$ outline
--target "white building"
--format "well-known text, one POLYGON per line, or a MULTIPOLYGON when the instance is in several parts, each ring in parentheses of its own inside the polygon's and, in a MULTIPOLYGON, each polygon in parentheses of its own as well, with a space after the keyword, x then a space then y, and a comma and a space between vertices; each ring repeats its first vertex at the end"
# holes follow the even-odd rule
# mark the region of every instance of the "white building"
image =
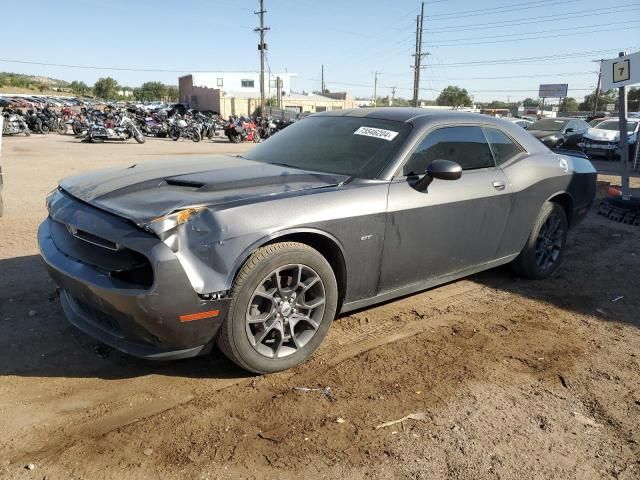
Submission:
MULTIPOLYGON (((220 90, 223 96, 228 96, 242 98, 260 98, 260 72, 254 71, 235 72, 225 71, 216 72, 194 73, 179 78, 180 102, 190 104, 191 98, 199 89, 214 90, 220 90)), ((275 73, 265 72, 265 98, 276 97, 276 79, 280 77, 283 92, 287 96, 291 91, 291 78, 298 75, 289 73, 275 73)))

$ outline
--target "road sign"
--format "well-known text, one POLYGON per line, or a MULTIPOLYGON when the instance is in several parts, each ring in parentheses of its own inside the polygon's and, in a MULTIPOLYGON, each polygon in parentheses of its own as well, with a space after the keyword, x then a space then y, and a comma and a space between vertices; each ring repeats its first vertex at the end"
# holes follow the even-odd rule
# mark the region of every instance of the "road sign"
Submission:
POLYGON ((606 107, 606 111, 609 112, 613 112, 615 109, 615 104, 607 104, 606 107))
POLYGON ((607 60, 601 61, 602 90, 608 90, 624 86, 636 84, 640 83, 640 52, 636 52, 625 56, 607 60))
POLYGON ((568 90, 568 84, 541 84, 539 87, 539 98, 566 98, 568 90))

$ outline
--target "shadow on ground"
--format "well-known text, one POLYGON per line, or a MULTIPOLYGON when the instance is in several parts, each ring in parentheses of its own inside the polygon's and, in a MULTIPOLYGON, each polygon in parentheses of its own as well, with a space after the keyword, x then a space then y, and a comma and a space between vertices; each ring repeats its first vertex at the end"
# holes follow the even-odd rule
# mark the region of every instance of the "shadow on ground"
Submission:
MULTIPOLYGON (((0 375, 120 378, 138 377, 151 374, 187 377, 211 377, 226 378, 246 375, 229 362, 217 351, 206 357, 175 362, 149 362, 126 356, 109 349, 96 349, 96 342, 67 323, 55 294, 55 286, 49 279, 39 257, 34 255, 0 260, 0 375)), ((638 292, 640 288, 640 255, 636 254, 640 229, 614 224, 592 213, 585 223, 571 233, 563 266, 552 278, 541 281, 530 281, 514 277, 506 267, 495 269, 475 276, 471 279, 485 286, 509 292, 515 295, 549 303, 568 311, 597 318, 602 321, 620 322, 640 326, 640 305, 638 292)))

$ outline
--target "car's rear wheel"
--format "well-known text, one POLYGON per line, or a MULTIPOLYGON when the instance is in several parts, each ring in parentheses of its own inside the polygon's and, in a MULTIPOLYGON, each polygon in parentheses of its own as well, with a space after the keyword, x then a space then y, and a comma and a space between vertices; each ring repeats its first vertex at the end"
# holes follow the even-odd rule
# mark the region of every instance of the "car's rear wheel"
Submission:
POLYGON ((532 231, 525 246, 518 257, 511 263, 515 272, 524 277, 534 279, 545 279, 554 273, 560 265, 565 248, 568 228, 568 222, 564 209, 559 204, 552 202, 545 202, 537 218, 532 231))
POLYGON ((338 295, 337 285, 334 273, 328 262, 319 252, 304 244, 292 242, 282 242, 262 247, 253 254, 239 272, 231 292, 231 303, 229 313, 218 335, 218 345, 225 355, 242 368, 257 373, 268 373, 288 369, 306 360, 318 347, 325 337, 336 314, 338 295))

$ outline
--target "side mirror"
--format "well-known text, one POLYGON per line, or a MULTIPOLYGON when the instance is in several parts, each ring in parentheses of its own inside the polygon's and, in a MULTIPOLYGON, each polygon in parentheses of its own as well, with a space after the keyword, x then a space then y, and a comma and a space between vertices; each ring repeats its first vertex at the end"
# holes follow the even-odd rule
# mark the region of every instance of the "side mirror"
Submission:
POLYGON ((460 178, 462 174, 462 168, 458 163, 448 160, 437 159, 433 161, 426 170, 426 174, 414 185, 417 190, 424 191, 434 179, 447 180, 456 180, 460 178))
POLYGON ((567 128, 565 131, 565 133, 573 133, 575 130, 572 128, 567 128))

